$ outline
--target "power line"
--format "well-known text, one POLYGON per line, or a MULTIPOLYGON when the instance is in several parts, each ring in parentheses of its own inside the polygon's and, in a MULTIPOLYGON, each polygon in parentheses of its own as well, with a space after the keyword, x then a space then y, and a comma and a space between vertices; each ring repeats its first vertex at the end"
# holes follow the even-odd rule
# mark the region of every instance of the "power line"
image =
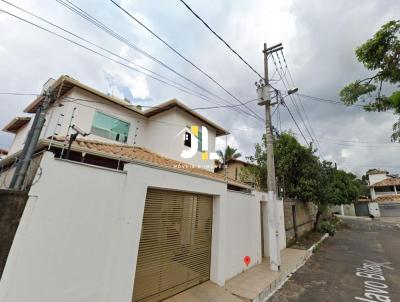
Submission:
MULTIPOLYGON (((314 130, 311 124, 306 111, 300 98, 296 92, 293 99, 292 97, 292 99, 297 109, 298 113, 302 120, 305 127, 311 138, 313 142, 315 142, 318 148, 318 150, 317 150, 321 157, 324 157, 321 150, 321 147, 317 138, 314 130), (300 104, 300 106, 304 115, 306 123, 304 121, 303 117, 301 116, 299 108, 297 108, 295 100, 297 100, 300 104), (309 127, 310 131, 308 129, 309 127)), ((280 50, 281 55, 286 68, 285 67, 285 72, 284 76, 289 86, 289 81, 286 76, 286 70, 289 75, 289 77, 294 88, 295 87, 296 87, 291 73, 284 55, 283 50, 280 50)), ((280 66, 282 66, 279 57, 279 53, 277 53, 278 61, 279 59, 280 66)))
MULTIPOLYGON (((195 64, 178 51, 158 35, 142 22, 136 18, 130 13, 120 5, 113 0, 109 0, 127 15, 136 22, 144 28, 160 41, 176 54, 191 65, 200 72, 208 78, 228 94, 237 101, 242 104, 243 104, 239 99, 223 86, 216 80, 202 69, 195 64)), ((265 120, 261 117, 249 107, 246 104, 245 107, 251 112, 259 119, 263 122, 265 120)))
POLYGON ((257 72, 254 67, 253 67, 236 51, 218 34, 195 12, 194 11, 185 1, 181 0, 179 0, 196 18, 202 22, 205 27, 209 30, 224 44, 244 63, 245 64, 257 75, 262 79, 265 78, 257 72))
MULTIPOLYGON (((59 3, 95 26, 113 37, 123 43, 129 47, 145 56, 187 81, 204 91, 217 98, 224 103, 231 105, 232 103, 224 99, 207 89, 203 87, 196 82, 185 76, 155 57, 130 42, 129 40, 115 32, 100 21, 92 16, 84 10, 78 6, 68 0, 65 1, 61 0, 57 0, 58 4, 59 3)), ((242 109, 238 108, 234 108, 233 110, 240 113, 240 112, 245 114, 250 115, 250 114, 242 109)), ((259 117, 254 116, 255 119, 259 117)))
MULTIPOLYGON (((53 31, 52 31, 32 22, 13 14, 3 10, 0 10, 1 11, 13 17, 40 29, 54 35, 59 37, 67 41, 83 48, 102 57, 112 61, 123 66, 145 75, 148 77, 158 81, 162 83, 175 88, 181 91, 201 98, 207 101, 209 101, 208 99, 197 95, 190 92, 186 90, 176 86, 154 76, 148 74, 138 69, 107 56, 92 49, 84 45, 70 39, 53 31)), ((229 108, 227 105, 227 108, 234 110, 236 107, 229 108)), ((44 18, 43 21, 47 21, 44 18)), ((254 116, 247 114, 252 117, 254 116)), ((7 2, 2 0, 0 1, 7 2)))
MULTIPOLYGON (((310 137, 313 142, 314 142, 314 140, 313 136, 310 132, 301 113, 294 97, 290 93, 290 98, 300 119, 303 124, 303 125, 310 137)), ((278 52, 276 54, 279 64, 281 71, 280 73, 279 71, 277 72, 281 75, 282 81, 286 90, 289 90, 290 86, 290 85, 286 77, 286 73, 285 75, 284 72, 280 58, 278 52)), ((271 54, 274 64, 276 65, 275 59, 273 54, 271 54)), ((286 71, 288 69, 287 65, 286 67, 286 71)))
MULTIPOLYGON (((289 114, 294 122, 296 126, 300 132, 307 145, 309 145, 309 143, 307 139, 306 139, 297 122, 294 117, 289 108, 285 102, 282 102, 285 108, 288 110, 289 114)), ((284 87, 285 85, 286 90, 288 90, 288 88, 285 83, 284 78, 279 70, 277 65, 273 54, 271 54, 272 59, 276 69, 277 69, 279 75, 281 76, 284 87)), ((292 100, 293 103, 293 99, 291 95, 289 95, 292 100)), ((311 138, 313 137, 310 134, 311 138)), ((282 70, 282 66, 281 64, 281 68, 282 70)), ((307 127, 306 130, 308 131, 307 127)), ((303 123, 304 125, 304 120, 303 123)), ((301 119, 301 116, 300 117, 301 119)))
MULTIPOLYGON (((227 108, 231 108, 243 106, 244 105, 238 104, 236 105, 221 105, 217 106, 201 107, 197 107, 190 109, 190 111, 201 110, 214 109, 227 108)), ((27 96, 38 96, 42 94, 25 93, 5 92, 0 92, 0 95, 4 95, 27 96)), ((76 100, 99 103, 103 103, 104 102, 92 100, 79 98, 65 97, 62 98, 66 98, 76 100)), ((137 104, 136 106, 139 106, 144 108, 148 108, 155 109, 162 108, 164 107, 156 106, 149 106, 137 104)), ((244 104, 248 104, 254 102, 258 100, 258 98, 256 98, 244 102, 244 104)), ((130 105, 134 106, 136 105, 132 104, 130 105)))
POLYGON ((301 135, 305 141, 308 146, 309 144, 309 143, 305 137, 298 124, 293 115, 288 107, 285 102, 283 102, 283 106, 286 108, 295 124, 297 127, 301 135))
MULTIPOLYGON (((169 81, 174 84, 179 86, 184 89, 190 91, 193 96, 199 97, 207 101, 209 101, 205 99, 208 97, 195 91, 190 88, 170 79, 163 76, 162 75, 129 60, 105 48, 86 39, 51 22, 22 8, 15 5, 4 0, 0 0, 2 1, 36 18, 44 22, 65 32, 83 41, 104 51, 125 61, 154 75, 164 80, 169 81)), ((148 74, 143 73, 146 75, 148 74)))
MULTIPOLYGON (((313 96, 308 95, 299 93, 297 93, 297 94, 310 100, 326 103, 348 107, 354 107, 364 109, 366 105, 362 105, 358 104, 347 105, 340 101, 324 98, 313 96)), ((379 111, 379 113, 384 113, 393 114, 393 111, 387 110, 389 111, 379 111)), ((375 112, 373 111, 367 111, 370 112, 375 112)))
POLYGON ((24 96, 38 96, 39 94, 23 93, 6 92, 0 92, 0 95, 9 95, 24 96))

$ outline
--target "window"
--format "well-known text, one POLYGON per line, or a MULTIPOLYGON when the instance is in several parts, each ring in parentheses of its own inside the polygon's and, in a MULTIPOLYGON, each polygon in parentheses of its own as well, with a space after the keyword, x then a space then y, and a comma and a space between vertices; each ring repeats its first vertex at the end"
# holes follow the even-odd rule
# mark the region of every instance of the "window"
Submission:
POLYGON ((128 138, 129 128, 130 124, 100 112, 96 112, 94 118, 92 126, 91 133, 105 138, 117 141, 126 143, 128 138))

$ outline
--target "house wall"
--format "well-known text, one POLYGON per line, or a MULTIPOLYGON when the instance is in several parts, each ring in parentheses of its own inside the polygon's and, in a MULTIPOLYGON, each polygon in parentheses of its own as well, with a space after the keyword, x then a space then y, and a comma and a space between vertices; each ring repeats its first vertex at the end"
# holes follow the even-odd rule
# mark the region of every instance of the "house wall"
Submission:
MULTIPOLYGON (((124 215, 126 210, 135 211, 134 204, 123 198, 130 188, 124 186, 127 174, 88 166, 83 166, 54 159, 50 153, 46 153, 41 163, 43 170, 41 180, 33 185, 29 194, 29 198, 13 243, 0 285, 0 301, 73 301, 106 301, 104 297, 111 295, 110 289, 121 279, 111 270, 117 260, 115 252, 119 249, 130 250, 133 241, 121 241, 123 234, 132 226, 124 215)), ((130 273, 131 269, 129 259, 124 259, 127 267, 121 271, 122 275, 130 273)), ((111 301, 126 301, 115 295, 111 301)))
POLYGON ((284 217, 287 243, 295 238, 295 232, 293 219, 292 208, 294 205, 296 209, 296 217, 297 235, 301 237, 313 229, 314 219, 315 221, 316 208, 312 202, 303 202, 295 199, 285 198, 283 203, 284 205, 284 217))
MULTIPOLYGON (((55 107, 57 111, 52 115, 50 124, 45 135, 47 137, 51 136, 54 132, 56 122, 60 113, 64 113, 64 116, 61 127, 59 127, 57 132, 62 136, 66 136, 74 107, 75 109, 73 123, 88 133, 91 132, 94 116, 96 111, 115 117, 130 124, 127 144, 133 146, 137 127, 141 120, 145 118, 140 114, 105 100, 81 89, 76 87, 75 87, 66 94, 66 97, 74 98, 73 103, 68 99, 62 99, 63 107, 55 107)), ((91 134, 86 138, 94 140, 103 141, 111 143, 120 143, 92 134, 91 134)))
POLYGON ((355 209, 355 207, 353 203, 349 204, 345 204, 332 206, 330 208, 330 212, 334 213, 338 213, 341 215, 352 216, 356 216, 355 209))
POLYGON ((41 162, 42 174, 39 180, 31 188, 28 201, 12 246, 0 285, 0 301, 13 302, 102 301, 131 302, 146 193, 148 188, 159 188, 213 195, 213 218, 211 264, 211 280, 221 286, 243 266, 243 254, 249 254, 255 262, 260 261, 260 243, 257 238, 260 226, 257 212, 259 200, 249 195, 227 192, 226 183, 138 164, 125 164, 125 171, 121 172, 70 161, 55 159, 52 153, 45 152, 41 162), (240 219, 240 225, 255 234, 246 237, 244 231, 239 228, 228 228, 229 224, 233 225, 236 218, 240 219), (234 240, 240 231, 241 240, 234 240), (242 236, 246 243, 250 246, 244 247, 242 236), (237 256, 230 256, 232 251, 237 256))
MULTIPOLYGON (((244 165, 240 163, 236 162, 231 162, 233 163, 228 163, 227 168, 227 177, 232 179, 239 180, 240 180, 240 170, 244 168, 244 165), (237 169, 237 174, 236 172, 237 169)), ((221 172, 224 173, 224 171, 221 172)))
POLYGON ((226 257, 226 278, 229 279, 249 268, 256 264, 260 264, 262 260, 261 249, 260 215, 260 204, 254 195, 241 193, 232 191, 228 191, 227 202, 228 200, 227 215, 227 250, 229 251, 226 257), (244 263, 244 256, 250 256, 251 261, 248 267, 244 263))
MULTIPOLYGON (((72 124, 76 125, 87 133, 91 132, 93 120, 96 111, 115 117, 130 124, 128 139, 126 144, 141 146, 149 149, 164 156, 206 169, 210 171, 214 171, 214 165, 213 160, 202 160, 200 151, 193 158, 185 159, 181 157, 181 153, 186 147, 184 145, 184 133, 180 132, 187 126, 195 125, 208 127, 208 146, 209 152, 215 152, 216 130, 206 125, 198 119, 178 108, 172 109, 149 118, 145 117, 140 114, 115 104, 113 104, 82 89, 74 87, 64 96, 72 99, 63 98, 58 100, 47 110, 45 123, 40 138, 47 138, 56 134, 63 137, 67 136, 69 124, 73 115, 72 124), (59 116, 63 113, 63 117, 59 116)), ((22 149, 27 134, 31 126, 32 121, 20 130, 16 135, 9 154, 11 154, 22 149)), ((107 142, 110 143, 120 143, 90 133, 87 139, 107 142)))
POLYGON ((184 146, 184 131, 185 127, 195 125, 200 126, 206 126, 208 130, 208 148, 209 152, 215 152, 216 130, 206 125, 198 119, 178 108, 175 108, 149 118, 143 132, 145 133, 146 137, 143 141, 143 146, 148 148, 153 151, 161 154, 170 158, 206 169, 210 171, 214 170, 214 160, 202 160, 200 151, 193 158, 187 159, 180 157, 183 150, 189 148, 184 146))
POLYGON ((31 119, 30 122, 25 125, 19 129, 19 130, 14 137, 13 141, 9 149, 8 156, 9 156, 18 151, 22 149, 24 145, 26 138, 33 122, 33 119, 31 119))
POLYGON ((387 174, 385 173, 381 173, 383 174, 376 174, 368 175, 369 183, 371 185, 372 185, 387 178, 387 174))

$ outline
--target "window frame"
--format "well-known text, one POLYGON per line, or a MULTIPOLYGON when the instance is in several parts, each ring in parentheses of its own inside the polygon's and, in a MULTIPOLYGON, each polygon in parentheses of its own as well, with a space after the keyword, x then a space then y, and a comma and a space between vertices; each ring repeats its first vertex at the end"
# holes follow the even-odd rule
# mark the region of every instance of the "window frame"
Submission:
MULTIPOLYGON (((130 126, 131 128, 131 123, 126 120, 119 118, 104 112, 96 109, 94 113, 91 125, 91 133, 97 136, 107 139, 117 142, 127 144, 129 136, 130 126), (114 139, 100 135, 96 133, 93 133, 93 128, 101 130, 108 131, 108 133, 113 133, 111 131, 97 127, 94 127, 94 123, 96 118, 96 114, 101 114, 105 116, 119 121, 119 122, 126 123, 128 126, 128 128, 125 141, 114 139)), ((121 133, 117 133, 113 132, 117 135, 121 135, 121 133)))

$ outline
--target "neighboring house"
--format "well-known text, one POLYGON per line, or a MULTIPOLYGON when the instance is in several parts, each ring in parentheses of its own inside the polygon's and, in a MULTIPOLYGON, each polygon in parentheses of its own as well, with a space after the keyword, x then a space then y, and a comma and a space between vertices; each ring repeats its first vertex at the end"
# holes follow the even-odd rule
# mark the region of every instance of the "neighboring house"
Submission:
POLYGON ((388 172, 383 170, 373 169, 367 172, 369 183, 371 198, 373 202, 377 202, 379 204, 380 214, 382 216, 400 216, 400 178, 396 175, 392 175, 388 172))
MULTIPOLYGON (((253 191, 247 184, 213 172, 213 162, 201 147, 192 158, 181 158, 181 150, 191 150, 193 145, 208 146, 208 155, 214 151, 216 137, 227 133, 224 129, 174 99, 142 112, 126 102, 104 94, 69 77, 63 76, 49 84, 57 98, 48 111, 45 126, 40 137, 25 186, 29 191, 29 196, 0 281, 0 301, 9 302, 27 301, 34 302, 73 301, 103 302, 159 301, 195 285, 210 280, 221 286, 229 279, 262 261, 262 256, 268 256, 271 247, 268 240, 276 235, 268 219, 269 202, 265 193, 253 191), (73 142, 67 159, 69 135, 74 132, 72 124, 91 134, 87 138, 79 137, 73 142), (245 256, 250 256, 252 262, 247 266, 243 260, 245 256), (208 127, 208 137, 206 132, 201 126, 208 127)), ((16 134, 8 156, 0 162, 3 171, 0 175, 0 184, 8 184, 32 121, 17 119, 6 126, 5 130, 16 134)), ((286 246, 282 201, 278 201, 280 249, 286 246)), ((44 97, 39 97, 25 111, 33 114, 44 97)))
POLYGON ((242 181, 247 184, 253 187, 254 187, 254 179, 251 177, 243 174, 243 170, 251 165, 253 165, 249 163, 238 159, 229 159, 225 165, 219 161, 215 161, 215 167, 214 172, 222 175, 226 175, 227 178, 239 181, 242 181))

